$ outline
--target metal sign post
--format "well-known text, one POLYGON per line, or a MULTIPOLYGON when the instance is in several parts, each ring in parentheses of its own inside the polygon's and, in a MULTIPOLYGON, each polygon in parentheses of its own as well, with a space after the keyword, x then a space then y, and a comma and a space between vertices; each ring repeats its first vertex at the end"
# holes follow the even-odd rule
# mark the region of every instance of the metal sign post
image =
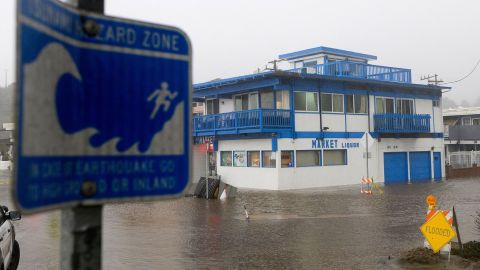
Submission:
MULTIPOLYGON (((83 206, 81 205, 70 208, 62 209, 61 216, 61 237, 60 266, 62 270, 102 269, 102 229, 103 205, 83 206)), ((77 8, 98 13, 104 13, 104 0, 78 0, 76 4, 77 8)), ((88 187, 84 187, 83 193, 88 192, 88 187)), ((71 2, 70 4, 76 5, 71 2)))

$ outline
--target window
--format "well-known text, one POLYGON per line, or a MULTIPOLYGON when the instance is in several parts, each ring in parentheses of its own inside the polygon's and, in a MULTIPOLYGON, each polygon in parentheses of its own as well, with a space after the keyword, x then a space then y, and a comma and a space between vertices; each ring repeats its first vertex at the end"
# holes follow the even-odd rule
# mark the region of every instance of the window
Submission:
POLYGON ((248 151, 247 154, 247 166, 250 167, 260 167, 260 151, 248 151))
POLYGON ((331 94, 327 93, 325 94, 321 94, 322 111, 325 112, 342 112, 344 111, 343 104, 343 98, 344 98, 343 94, 331 94))
POLYGON ((293 157, 294 157, 293 151, 281 151, 281 167, 284 168, 293 167, 294 165, 293 157))
POLYGON ((290 108, 290 102, 289 91, 285 90, 280 90, 282 91, 276 91, 276 109, 284 109, 289 110, 290 108))
POLYGON ((471 118, 469 117, 463 117, 462 120, 462 125, 466 126, 467 125, 472 125, 471 118))
POLYGON ((247 163, 246 151, 234 151, 233 154, 233 166, 236 167, 246 167, 247 163))
POLYGON ((258 93, 251 93, 247 94, 244 94, 235 96, 234 99, 234 107, 235 111, 258 109, 258 93))
POLYGON ((221 151, 221 166, 232 166, 232 152, 230 151, 221 151))
POLYGON ((331 112, 333 108, 332 105, 332 95, 330 94, 321 94, 321 107, 322 111, 331 112))
POLYGON ((346 99, 346 112, 349 113, 367 113, 367 96, 365 95, 345 95, 346 99))
POLYGON ((262 167, 269 168, 275 168, 276 166, 276 152, 268 151, 262 151, 262 167))
POLYGON ((218 114, 219 112, 219 100, 217 99, 211 99, 206 101, 207 113, 209 115, 214 114, 218 114))
POLYGON ((390 113, 394 113, 394 100, 393 98, 377 97, 375 103, 376 110, 374 111, 378 114, 390 113))
POLYGON ((249 96, 248 103, 248 109, 250 110, 254 109, 258 109, 258 93, 251 93, 247 96, 249 96))
POLYGON ((303 67, 303 60, 299 60, 301 61, 295 61, 294 64, 294 68, 299 68, 303 67))
POLYGON ((318 111, 318 100, 317 93, 313 92, 294 92, 295 104, 295 110, 300 111, 318 111))
POLYGON ((413 111, 414 108, 413 103, 413 99, 407 99, 397 98, 396 103, 396 112, 402 114, 411 114, 415 113, 413 111))
POLYGON ((304 62, 303 67, 315 67, 317 65, 317 61, 311 61, 307 62, 304 62))
POLYGON ((272 91, 265 91, 260 93, 261 107, 261 108, 270 109, 274 109, 274 92, 272 91))
POLYGON ((480 125, 480 118, 472 118, 472 125, 480 125))
POLYGON ((321 155, 319 150, 297 150, 296 153, 296 166, 298 167, 319 166, 320 166, 320 157, 321 155))
POLYGON ((340 165, 346 165, 347 163, 346 154, 346 150, 324 150, 323 153, 323 166, 340 165))
POLYGON ((440 100, 432 100, 432 103, 433 107, 440 107, 440 100))

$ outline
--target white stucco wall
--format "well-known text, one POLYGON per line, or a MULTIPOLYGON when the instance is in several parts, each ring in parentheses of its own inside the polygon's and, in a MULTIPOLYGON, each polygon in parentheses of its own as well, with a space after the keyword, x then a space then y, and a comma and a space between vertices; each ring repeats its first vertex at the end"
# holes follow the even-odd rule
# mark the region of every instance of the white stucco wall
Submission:
POLYGON ((192 182, 197 183, 200 177, 205 177, 206 175, 207 163, 206 165, 207 159, 206 155, 207 153, 206 148, 206 144, 199 144, 195 145, 192 145, 192 149, 193 171, 192 182))
POLYGON ((320 117, 318 112, 316 113, 295 113, 295 130, 298 131, 312 131, 319 132, 320 130, 320 117))
MULTIPOLYGON (((278 177, 276 168, 238 167, 232 167, 220 166, 221 159, 220 155, 221 151, 247 151, 260 150, 271 151, 271 139, 254 139, 250 140, 229 140, 219 141, 218 145, 219 149, 217 153, 217 172, 221 177, 222 181, 236 187, 276 190, 278 189, 278 177)), ((277 152, 277 163, 280 158, 277 152)))
POLYGON ((443 117, 442 108, 441 106, 439 107, 433 107, 434 115, 432 116, 434 123, 434 130, 432 127, 432 132, 444 132, 443 117))
POLYGON ((431 132, 433 132, 434 119, 433 119, 432 115, 433 111, 432 100, 430 99, 415 99, 415 113, 418 114, 428 114, 431 116, 430 121, 431 132))
POLYGON ((234 110, 234 104, 233 99, 219 99, 219 112, 222 113, 233 112, 234 110))
MULTIPOLYGON (((279 184, 278 189, 282 190, 295 189, 301 189, 313 187, 320 187, 359 184, 363 176, 366 176, 366 164, 362 154, 365 152, 364 146, 360 145, 360 147, 347 149, 347 165, 326 166, 304 167, 282 168, 278 168, 278 180, 279 184)), ((290 150, 313 150, 312 145, 312 139, 279 139, 278 143, 279 149, 290 150)), ((341 147, 342 143, 350 143, 355 142, 360 143, 361 139, 333 139, 337 141, 338 149, 345 149, 341 147)))
POLYGON ((342 112, 342 114, 322 114, 322 117, 323 127, 327 127, 329 128, 327 132, 330 131, 335 131, 344 132, 345 130, 345 116, 342 112))
POLYGON ((359 115, 347 114, 347 131, 350 132, 359 132, 364 131, 362 132, 368 131, 368 115, 359 115))
MULTIPOLYGON (((338 147, 335 149, 345 149, 344 144, 349 143, 358 143, 358 147, 347 149, 347 165, 303 167, 281 168, 281 150, 320 150, 312 145, 313 138, 303 138, 299 139, 278 139, 278 150, 276 154, 277 168, 224 167, 220 165, 220 151, 240 151, 271 150, 271 139, 233 140, 219 142, 218 163, 218 174, 222 176, 222 180, 231 185, 242 188, 278 190, 301 189, 319 187, 359 184, 363 176, 373 177, 375 182, 384 182, 384 152, 402 152, 425 151, 442 153, 442 175, 445 175, 443 149, 443 140, 439 138, 382 138, 380 142, 376 139, 371 138, 368 150, 370 154, 368 161, 368 173, 367 175, 366 142, 364 138, 335 139, 338 147)), ((434 170, 432 162, 432 178, 434 170)))

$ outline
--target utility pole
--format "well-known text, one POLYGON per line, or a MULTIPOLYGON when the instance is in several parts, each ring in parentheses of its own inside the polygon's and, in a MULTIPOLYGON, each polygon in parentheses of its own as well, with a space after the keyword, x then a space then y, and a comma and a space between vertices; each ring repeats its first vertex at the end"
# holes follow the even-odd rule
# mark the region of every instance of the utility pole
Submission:
MULTIPOLYGON (((77 270, 98 269, 102 269, 102 221, 103 205, 86 206, 80 205, 72 208, 63 209, 61 213, 61 260, 60 264, 62 270, 77 270)), ((104 0, 66 0, 65 2, 79 9, 104 14, 104 0)), ((90 196, 96 193, 97 188, 94 182, 89 181, 85 181, 82 187, 81 191, 84 196, 90 196)), ((99 27, 94 23, 90 22, 86 22, 83 28, 89 36, 99 34, 95 29, 99 27)))
POLYGON ((265 65, 265 70, 268 70, 277 71, 278 69, 277 63, 284 61, 283 59, 275 59, 273 60, 268 62, 266 66, 265 65), (273 66, 272 68, 268 67, 268 64, 272 64, 273 66))
POLYGON ((427 80, 428 84, 431 85, 438 85, 444 81, 440 79, 438 79, 439 74, 438 76, 438 74, 434 74, 434 75, 423 76, 422 75, 421 80, 427 80))

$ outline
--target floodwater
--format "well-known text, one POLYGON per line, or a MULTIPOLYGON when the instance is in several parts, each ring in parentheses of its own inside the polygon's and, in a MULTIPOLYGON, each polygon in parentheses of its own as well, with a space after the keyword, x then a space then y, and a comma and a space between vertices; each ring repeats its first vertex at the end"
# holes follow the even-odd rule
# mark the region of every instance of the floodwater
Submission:
MULTIPOLYGON (((382 269, 388 257, 396 258, 401 251, 422 245, 423 241, 419 228, 423 221, 427 208, 424 198, 431 193, 437 196, 440 209, 456 206, 462 240, 478 240, 480 236, 474 225, 475 213, 480 210, 480 179, 459 179, 446 182, 390 186, 384 187, 384 195, 369 195, 359 194, 360 185, 336 188, 281 192, 249 191, 241 190, 236 198, 225 201, 184 198, 168 201, 108 205, 104 207, 103 236, 103 269, 112 269, 382 269), (249 222, 245 218, 243 204, 246 204, 250 217, 249 222)), ((26 216, 15 224, 21 249, 21 259, 19 269, 59 269, 60 229, 60 211, 53 211, 48 213, 26 216)), ((10 176, 4 173, 0 179, 0 204, 12 206, 10 195, 10 176)))

